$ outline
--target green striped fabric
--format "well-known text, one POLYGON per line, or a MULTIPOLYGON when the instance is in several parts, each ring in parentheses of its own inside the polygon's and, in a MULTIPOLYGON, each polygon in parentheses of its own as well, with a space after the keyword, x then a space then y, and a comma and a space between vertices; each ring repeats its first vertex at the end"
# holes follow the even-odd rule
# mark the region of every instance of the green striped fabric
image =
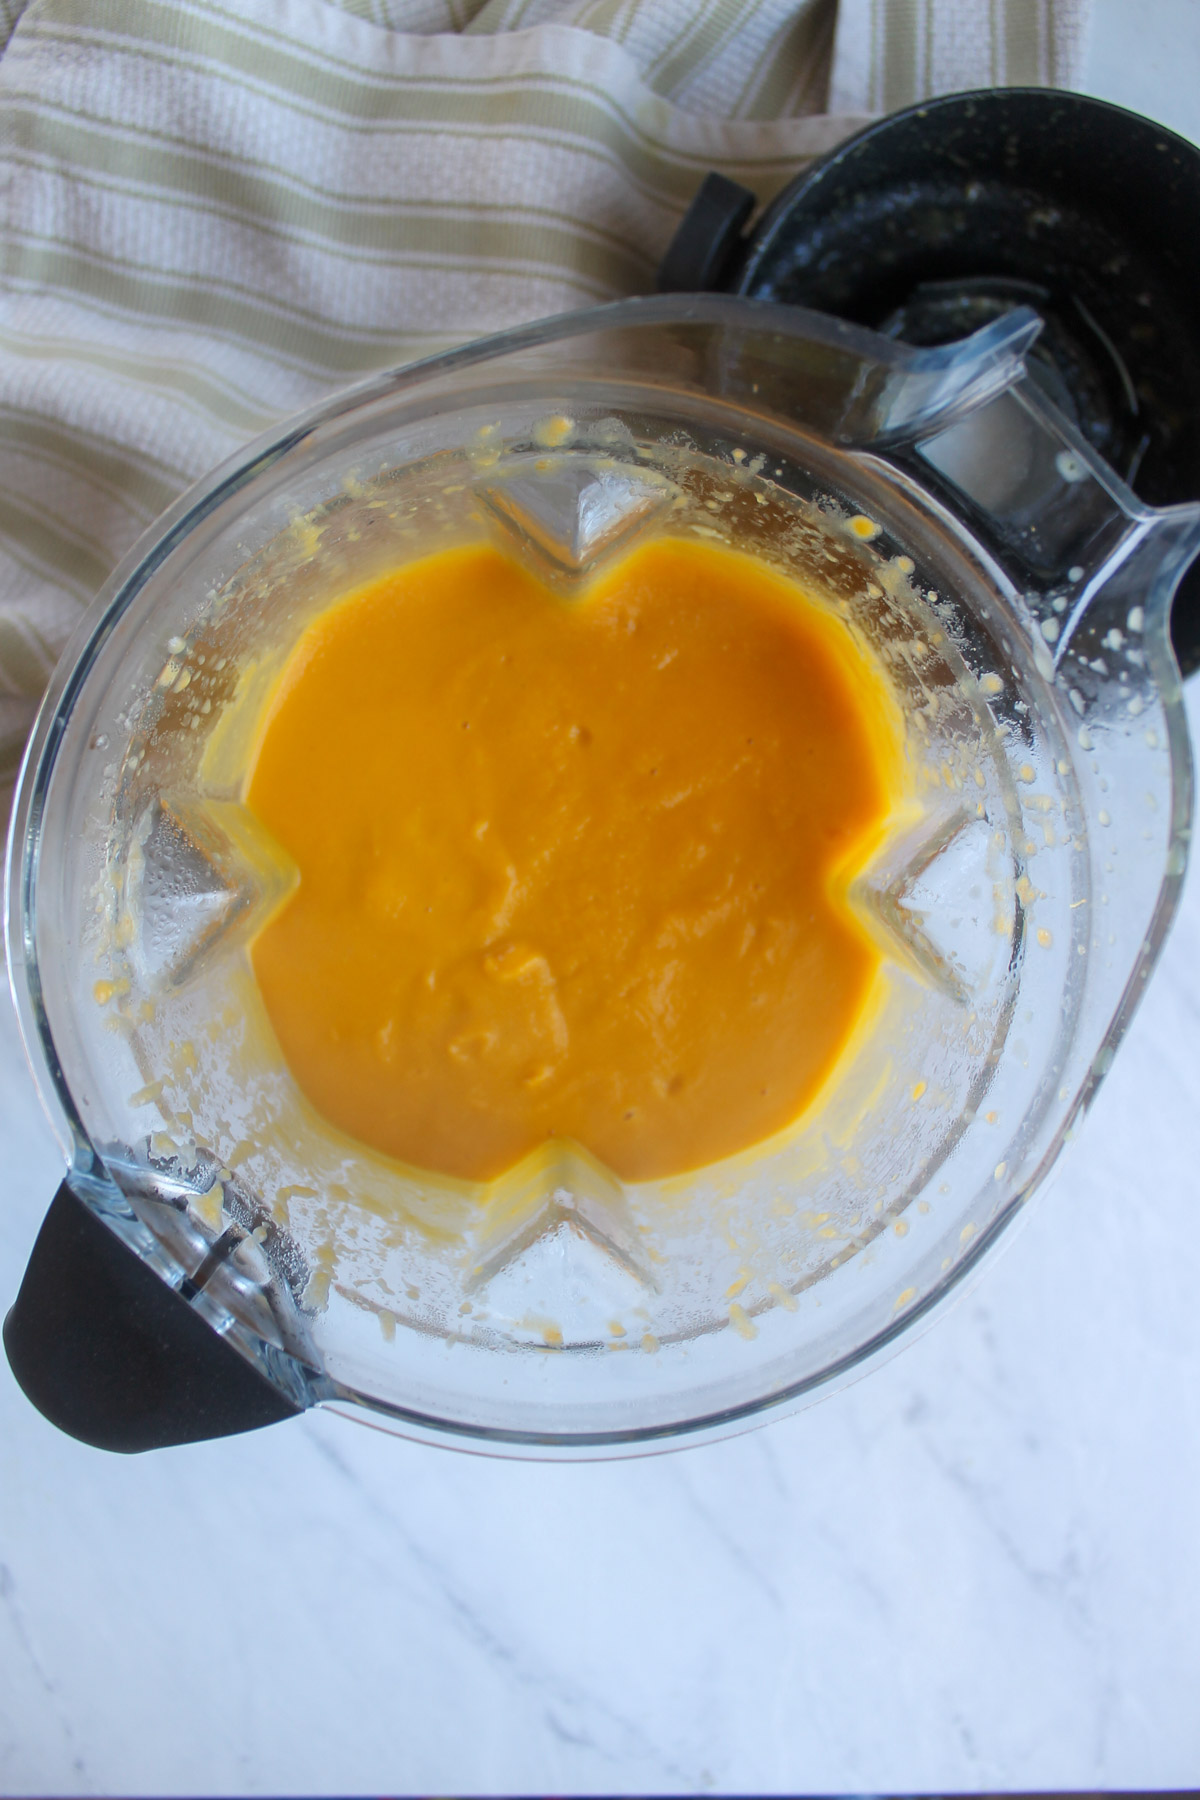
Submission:
POLYGON ((39 695, 76 616, 135 538, 185 484, 270 422, 364 374, 514 323, 650 288, 657 261, 704 171, 718 167, 766 198, 875 110, 954 87, 1030 77, 1069 82, 1076 6, 1065 0, 980 0, 988 33, 939 39, 939 19, 968 12, 977 0, 826 0, 57 0, 0 0, 0 592, 0 775, 12 772, 39 695), (831 75, 840 106, 826 112, 831 75))
POLYGON ((838 109, 888 112, 941 93, 976 87, 1029 85, 1070 87, 1079 78, 1091 0, 841 0, 829 104, 838 109))

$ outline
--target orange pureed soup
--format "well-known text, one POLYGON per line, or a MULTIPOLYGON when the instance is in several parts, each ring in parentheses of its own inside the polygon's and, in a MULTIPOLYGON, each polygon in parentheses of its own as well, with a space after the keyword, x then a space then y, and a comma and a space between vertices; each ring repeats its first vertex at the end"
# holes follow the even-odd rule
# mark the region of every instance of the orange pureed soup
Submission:
POLYGON ((880 958, 846 904, 845 889, 901 795, 899 710, 886 680, 833 611, 747 554, 668 537, 636 550, 575 599, 561 599, 495 549, 475 546, 419 560, 338 600, 306 629, 266 708, 250 774, 247 803, 299 867, 298 889, 252 945, 254 975, 286 1061, 305 1095, 335 1127, 404 1162, 456 1177, 489 1181, 554 1135, 574 1139, 628 1181, 674 1175, 740 1152, 798 1119, 827 1081, 865 1007, 880 958))

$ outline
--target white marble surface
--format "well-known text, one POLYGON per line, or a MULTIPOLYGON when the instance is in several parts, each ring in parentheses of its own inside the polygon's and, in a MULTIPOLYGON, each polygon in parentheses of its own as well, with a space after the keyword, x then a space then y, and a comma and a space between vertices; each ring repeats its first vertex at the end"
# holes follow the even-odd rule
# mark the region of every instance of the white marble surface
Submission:
MULTIPOLYGON (((504 1463, 417 1447, 324 1415, 239 1439, 125 1460, 90 1451, 57 1434, 29 1407, 0 1363, 0 1792, 14 1794, 131 1794, 843 1792, 1193 1786, 1200 1782, 1200 934, 1200 869, 1195 869, 1159 972, 1081 1140, 1023 1230, 969 1298, 887 1367, 802 1416, 716 1447, 631 1463, 561 1466, 504 1463)), ((1088 85, 1200 136, 1200 0, 1102 0, 1088 85)), ((9 1302, 60 1166, 31 1092, 6 1004, 0 1011, 0 1146, 6 1181, 0 1224, 0 1305, 9 1302)), ((1200 683, 1189 700, 1200 733, 1200 683)))

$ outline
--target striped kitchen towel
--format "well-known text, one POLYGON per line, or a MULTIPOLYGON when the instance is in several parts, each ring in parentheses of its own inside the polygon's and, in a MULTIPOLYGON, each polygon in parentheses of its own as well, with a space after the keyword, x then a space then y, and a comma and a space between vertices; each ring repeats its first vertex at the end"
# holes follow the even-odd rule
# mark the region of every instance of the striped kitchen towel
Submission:
POLYGON ((74 620, 128 546, 185 485, 273 420, 363 375, 514 323, 652 288, 654 268, 704 171, 716 166, 765 198, 872 114, 937 92, 1006 82, 1072 83, 1081 61, 1084 0, 832 0, 30 0, 0 0, 0 780, 10 779, 40 693, 74 620))

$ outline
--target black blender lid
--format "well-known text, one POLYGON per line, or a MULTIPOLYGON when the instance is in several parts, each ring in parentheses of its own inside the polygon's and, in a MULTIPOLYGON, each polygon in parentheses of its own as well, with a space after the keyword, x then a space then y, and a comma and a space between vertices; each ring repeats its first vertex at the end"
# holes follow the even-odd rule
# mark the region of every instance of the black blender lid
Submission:
MULTIPOLYGON (((872 124, 800 176, 770 204, 746 240, 739 231, 750 207, 747 191, 719 176, 706 180, 661 265, 660 287, 683 290, 703 287, 825 311, 915 345, 949 342, 1023 304, 1044 320, 1029 373, 1139 497, 1156 507, 1200 498, 1200 149, 1151 121, 1104 102, 1052 89, 997 89, 933 99, 872 124)), ((1172 628, 1184 672, 1200 665, 1200 570, 1191 569, 1176 596, 1172 628)))

